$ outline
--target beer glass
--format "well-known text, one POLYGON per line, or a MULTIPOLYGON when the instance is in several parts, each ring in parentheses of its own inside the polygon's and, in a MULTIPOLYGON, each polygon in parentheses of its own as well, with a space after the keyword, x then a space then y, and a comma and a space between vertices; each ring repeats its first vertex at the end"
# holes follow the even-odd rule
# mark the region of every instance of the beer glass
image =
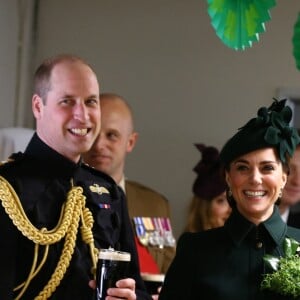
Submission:
POLYGON ((95 300, 104 300, 107 295, 107 289, 111 287, 115 287, 115 283, 119 280, 127 277, 127 271, 128 267, 131 257, 130 253, 126 252, 116 251, 112 249, 100 249, 99 256, 97 265, 96 280, 96 295, 95 300))
POLYGON ((158 274, 142 273, 141 276, 145 284, 147 291, 150 295, 153 295, 158 294, 158 288, 162 286, 164 279, 165 275, 163 274, 158 274))

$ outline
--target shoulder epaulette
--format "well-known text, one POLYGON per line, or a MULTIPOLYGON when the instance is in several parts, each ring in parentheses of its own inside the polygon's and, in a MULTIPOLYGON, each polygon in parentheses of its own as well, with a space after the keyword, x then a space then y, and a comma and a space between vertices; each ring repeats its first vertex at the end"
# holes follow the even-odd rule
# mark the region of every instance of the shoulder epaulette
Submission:
POLYGON ((105 173, 102 173, 104 172, 98 170, 84 162, 81 165, 83 169, 85 169, 91 172, 93 175, 102 177, 104 179, 108 181, 108 182, 115 183, 115 182, 112 177, 111 177, 105 173))
POLYGON ((0 161, 0 167, 6 164, 15 161, 13 159, 7 158, 6 160, 0 161))
POLYGON ((5 166, 9 166, 13 163, 15 163, 19 161, 24 157, 24 153, 20 152, 16 153, 14 153, 6 159, 2 161, 0 161, 0 167, 5 166))

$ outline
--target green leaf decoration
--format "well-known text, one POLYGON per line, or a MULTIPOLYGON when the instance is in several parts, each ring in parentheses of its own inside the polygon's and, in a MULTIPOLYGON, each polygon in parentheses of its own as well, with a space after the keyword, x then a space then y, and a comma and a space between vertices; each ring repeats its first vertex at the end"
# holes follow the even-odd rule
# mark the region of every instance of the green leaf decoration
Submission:
POLYGON ((211 23, 216 32, 217 35, 225 45, 236 50, 245 50, 245 48, 253 46, 252 43, 259 40, 259 34, 265 31, 265 22, 270 20, 271 18, 269 11, 272 7, 276 5, 276 0, 207 0, 208 4, 208 13, 211 19, 211 23))
POLYGON ((292 40, 293 44, 293 53, 296 63, 297 69, 300 70, 300 12, 298 15, 298 18, 294 26, 294 32, 292 40))
POLYGON ((279 261, 281 260, 277 257, 276 257, 269 255, 265 255, 263 258, 266 264, 268 264, 268 265, 273 271, 277 271, 279 266, 279 261))
POLYGON ((290 257, 296 254, 297 250, 299 246, 299 244, 296 240, 288 238, 287 237, 284 241, 283 245, 283 249, 284 251, 285 257, 290 257))

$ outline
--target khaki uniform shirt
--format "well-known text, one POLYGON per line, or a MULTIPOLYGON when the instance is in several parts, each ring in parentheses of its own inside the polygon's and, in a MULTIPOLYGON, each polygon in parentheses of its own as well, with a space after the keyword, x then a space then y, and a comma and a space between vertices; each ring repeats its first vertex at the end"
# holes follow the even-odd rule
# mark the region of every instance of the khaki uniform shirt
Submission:
MULTIPOLYGON (((130 219, 133 220, 134 217, 165 217, 170 219, 171 217, 169 204, 167 199, 163 196, 157 192, 139 183, 133 181, 125 180, 125 187, 128 207, 130 219)), ((156 246, 148 246, 147 248, 159 267, 161 273, 166 273, 169 266, 175 255, 175 247, 166 247, 160 248, 156 246)))

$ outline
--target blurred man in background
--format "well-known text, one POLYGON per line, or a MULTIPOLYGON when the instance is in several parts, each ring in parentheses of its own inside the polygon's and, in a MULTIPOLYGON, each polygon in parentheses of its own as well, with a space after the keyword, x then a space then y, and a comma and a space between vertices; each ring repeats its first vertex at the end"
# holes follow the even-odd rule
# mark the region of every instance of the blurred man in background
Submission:
POLYGON ((127 154, 133 151, 138 137, 138 133, 134 131, 134 125, 132 111, 127 102, 119 95, 106 93, 100 95, 101 117, 101 131, 93 146, 84 156, 84 160, 91 166, 111 176, 126 194, 129 213, 133 226, 135 232, 141 270, 142 273, 165 273, 167 270, 175 254, 175 240, 172 234, 172 230, 170 222, 170 207, 167 199, 157 192, 139 183, 132 181, 126 179, 124 173, 125 163, 127 154))
POLYGON ((300 200, 300 145, 298 145, 291 159, 289 164, 290 170, 288 177, 287 182, 284 188, 279 206, 280 212, 283 219, 290 226, 300 228, 300 208, 298 204, 300 200))

